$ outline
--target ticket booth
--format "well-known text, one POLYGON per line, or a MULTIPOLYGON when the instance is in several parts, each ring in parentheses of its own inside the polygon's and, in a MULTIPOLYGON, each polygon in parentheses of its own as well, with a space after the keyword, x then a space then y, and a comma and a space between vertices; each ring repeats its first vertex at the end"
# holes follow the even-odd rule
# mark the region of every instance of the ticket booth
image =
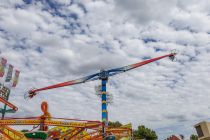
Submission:
POLYGON ((210 122, 209 122, 203 121, 205 122, 201 122, 197 124, 194 126, 196 130, 198 136, 198 140, 210 140, 210 122))

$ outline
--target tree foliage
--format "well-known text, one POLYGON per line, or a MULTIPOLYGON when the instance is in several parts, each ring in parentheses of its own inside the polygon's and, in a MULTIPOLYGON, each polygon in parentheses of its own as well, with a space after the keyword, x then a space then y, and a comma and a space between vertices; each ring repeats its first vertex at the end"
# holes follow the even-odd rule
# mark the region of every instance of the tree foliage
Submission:
POLYGON ((190 140, 198 140, 198 136, 193 134, 190 136, 190 140))
POLYGON ((117 127, 121 127, 122 125, 119 121, 113 122, 109 121, 108 126, 116 128, 117 127))
POLYGON ((21 132, 25 132, 23 133, 28 132, 30 131, 26 129, 25 129, 21 130, 21 132))
POLYGON ((133 132, 134 134, 134 138, 136 139, 140 139, 153 140, 157 140, 158 139, 158 135, 157 137, 156 132, 150 129, 145 127, 144 125, 142 125, 138 126, 138 129, 133 132))

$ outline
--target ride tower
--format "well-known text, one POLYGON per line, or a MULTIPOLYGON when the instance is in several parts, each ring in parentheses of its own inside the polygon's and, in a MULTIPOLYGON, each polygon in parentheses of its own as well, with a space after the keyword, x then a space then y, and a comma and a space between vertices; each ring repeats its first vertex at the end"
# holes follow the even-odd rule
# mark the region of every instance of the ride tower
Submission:
POLYGON ((104 70, 101 70, 100 74, 101 86, 101 94, 102 110, 102 124, 103 122, 102 132, 105 136, 106 132, 106 129, 105 129, 108 125, 108 120, 107 105, 107 98, 106 85, 108 81, 108 79, 109 73, 104 70))

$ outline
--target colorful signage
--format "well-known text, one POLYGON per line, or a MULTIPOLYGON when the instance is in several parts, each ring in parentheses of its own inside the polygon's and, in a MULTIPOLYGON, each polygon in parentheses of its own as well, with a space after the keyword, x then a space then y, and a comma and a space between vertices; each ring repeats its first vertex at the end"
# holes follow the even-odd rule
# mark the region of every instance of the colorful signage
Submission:
POLYGON ((5 82, 10 82, 12 78, 13 68, 13 67, 10 63, 9 66, 6 78, 5 82))
POLYGON ((13 83, 12 87, 16 87, 16 86, 18 82, 20 71, 16 70, 15 71, 15 75, 13 79, 13 83))
POLYGON ((1 57, 0 64, 0 77, 3 77, 5 73, 5 69, 7 61, 6 59, 2 58, 1 57))

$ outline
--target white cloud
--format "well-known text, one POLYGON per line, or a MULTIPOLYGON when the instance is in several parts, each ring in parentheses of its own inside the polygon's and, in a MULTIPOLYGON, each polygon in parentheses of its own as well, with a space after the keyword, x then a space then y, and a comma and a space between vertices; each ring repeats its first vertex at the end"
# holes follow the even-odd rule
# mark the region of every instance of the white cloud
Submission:
POLYGON ((173 12, 174 9, 176 8, 177 0, 173 0, 169 1, 165 0, 150 0, 146 1, 142 0, 132 0, 132 3, 131 1, 123 0, 115 0, 117 9, 119 9, 118 13, 125 14, 125 18, 127 18, 127 20, 132 20, 132 19, 140 24, 147 24, 148 22, 155 21, 163 21, 167 22, 169 19, 169 18, 173 12))
POLYGON ((23 100, 23 94, 32 87, 41 87, 78 78, 98 71, 102 68, 106 69, 119 67, 137 62, 149 57, 154 57, 168 53, 173 49, 179 50, 178 61, 173 63, 167 59, 161 60, 138 69, 110 78, 108 87, 108 91, 114 95, 114 104, 109 106, 109 116, 110 120, 118 120, 125 123, 132 122, 135 128, 140 123, 157 130, 160 138, 163 139, 173 133, 180 133, 180 130, 187 135, 194 132, 192 126, 201 120, 208 118, 210 94, 208 88, 210 81, 208 77, 210 69, 209 56, 210 51, 209 40, 209 29, 208 0, 197 4, 190 1, 158 1, 153 0, 149 1, 117 1, 93 1, 89 0, 71 4, 71 1, 59 1, 60 9, 55 10, 56 4, 52 7, 43 2, 34 2, 28 5, 21 1, 13 3, 8 2, 0 7, 0 44, 1 56, 6 57, 10 63, 21 70, 20 82, 17 88, 11 94, 10 101, 19 107, 19 112, 10 116, 35 116, 41 114, 39 106, 43 100, 48 101, 53 116, 96 120, 100 120, 100 100, 94 94, 94 86, 100 84, 100 82, 91 82, 75 86, 40 92, 39 95, 30 101, 23 100), (14 7, 18 3, 20 7, 14 7), (72 13, 77 14, 72 17, 72 13))

